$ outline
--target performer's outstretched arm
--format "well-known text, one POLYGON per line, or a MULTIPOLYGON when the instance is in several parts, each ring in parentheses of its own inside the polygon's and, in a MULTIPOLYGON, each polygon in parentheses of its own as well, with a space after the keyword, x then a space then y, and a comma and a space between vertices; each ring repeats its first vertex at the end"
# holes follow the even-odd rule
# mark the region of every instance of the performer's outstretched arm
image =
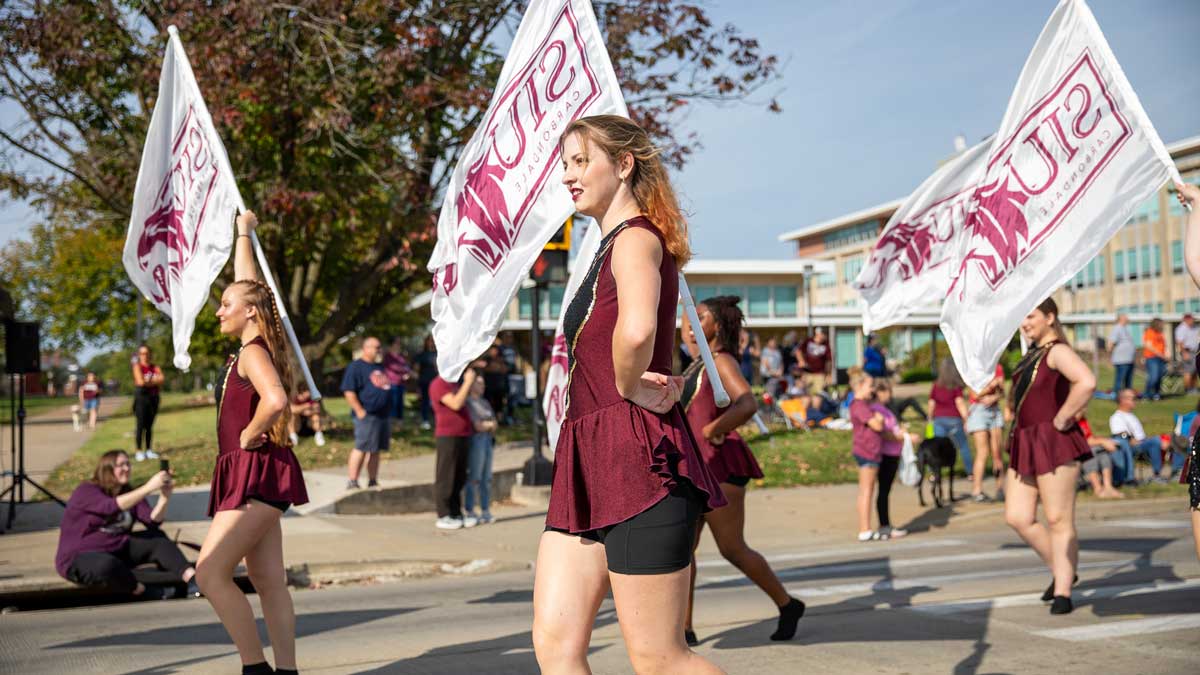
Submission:
POLYGON ((1176 183, 1177 196, 1184 205, 1190 207, 1185 232, 1184 259, 1187 270, 1194 284, 1200 289, 1200 186, 1186 183, 1176 183))
POLYGON ((251 211, 247 211, 238 215, 236 222, 237 226, 237 236, 235 243, 234 263, 235 281, 250 280, 259 280, 254 255, 251 236, 258 223, 256 215, 251 211))

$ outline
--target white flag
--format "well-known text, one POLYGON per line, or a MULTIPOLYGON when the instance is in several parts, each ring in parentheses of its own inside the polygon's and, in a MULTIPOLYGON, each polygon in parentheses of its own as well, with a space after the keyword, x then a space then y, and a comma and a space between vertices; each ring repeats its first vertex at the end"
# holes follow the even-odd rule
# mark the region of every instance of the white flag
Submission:
POLYGON ((162 68, 157 99, 149 126, 133 200, 132 213, 122 261, 135 286, 159 309, 172 318, 175 367, 186 370, 191 364, 188 348, 196 317, 208 298, 210 287, 230 256, 233 245, 233 220, 242 203, 224 147, 216 133, 179 37, 172 25, 162 68))
POLYGON ((945 297, 956 272, 955 259, 968 214, 971 210, 975 188, 985 169, 991 141, 985 141, 964 151, 941 167, 912 193, 892 216, 881 232, 873 250, 855 282, 855 287, 865 300, 863 310, 864 334, 902 322, 921 307, 940 304, 945 297))
POLYGON ((1135 209, 1178 172, 1083 0, 1063 0, 1052 14, 1026 62, 997 135, 993 138, 958 255, 957 273, 942 309, 941 326, 960 372, 969 386, 979 390, 992 378, 997 361, 1026 313, 1082 269, 1126 222, 1135 209))
POLYGON ((566 397, 569 380, 569 353, 563 328, 566 312, 596 256, 601 239, 599 223, 590 222, 577 249, 571 273, 566 285, 557 324, 542 404, 551 453, 556 448, 560 429, 566 414, 566 397))
POLYGON ((589 1, 585 0, 533 0, 528 6, 509 51, 492 100, 482 122, 464 150, 449 184, 438 222, 438 242, 427 267, 433 274, 432 313, 440 374, 449 381, 456 381, 465 366, 491 344, 510 302, 546 242, 574 211, 572 199, 561 184, 562 168, 557 144, 564 126, 581 116, 628 113, 589 1))

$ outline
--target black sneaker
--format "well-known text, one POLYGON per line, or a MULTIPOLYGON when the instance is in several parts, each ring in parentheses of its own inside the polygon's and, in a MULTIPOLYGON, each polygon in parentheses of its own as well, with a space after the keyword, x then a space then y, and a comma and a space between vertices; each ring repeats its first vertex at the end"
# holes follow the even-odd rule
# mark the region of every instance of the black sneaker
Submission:
POLYGON ((367 487, 368 489, 373 488, 378 488, 379 484, 377 480, 369 480, 367 487))
MULTIPOLYGON (((1053 579, 1050 584, 1040 598, 1044 602, 1051 602, 1056 597, 1062 597, 1054 595, 1054 589, 1055 583, 1053 579)), ((1076 574, 1073 578, 1072 586, 1078 583, 1078 577, 1076 574)))
POLYGON ((1070 614, 1073 610, 1073 604, 1071 598, 1067 596, 1054 596, 1050 610, 1050 614, 1057 615, 1070 614))
POLYGON ((699 641, 694 630, 685 630, 685 641, 689 647, 695 647, 700 645, 699 641))
POLYGON ((186 596, 190 598, 198 598, 203 597, 203 594, 193 576, 193 578, 187 582, 187 587, 186 596))

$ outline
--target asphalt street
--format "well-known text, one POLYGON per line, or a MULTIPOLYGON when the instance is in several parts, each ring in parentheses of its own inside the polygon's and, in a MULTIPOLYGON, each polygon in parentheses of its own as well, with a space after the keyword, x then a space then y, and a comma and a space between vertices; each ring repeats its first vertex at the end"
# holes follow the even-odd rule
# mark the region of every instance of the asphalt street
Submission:
MULTIPOLYGON (((790 590, 810 605, 797 637, 789 643, 771 643, 775 612, 766 597, 720 559, 701 560, 697 605, 698 649, 731 673, 1158 673, 1200 673, 1200 570, 1185 512, 1080 524, 1081 562, 1074 614, 1053 617, 1037 597, 1050 579, 1040 561, 1007 530, 999 527, 962 533, 926 533, 891 542, 803 544, 763 550, 790 590)), ((530 638, 532 571, 295 591, 301 670, 307 673, 536 673, 530 638)), ((202 600, 177 600, 64 610, 24 612, 0 616, 0 673, 238 673, 237 655, 208 605, 202 600)), ((611 603, 606 601, 597 620, 590 659, 595 673, 631 673, 611 603)))

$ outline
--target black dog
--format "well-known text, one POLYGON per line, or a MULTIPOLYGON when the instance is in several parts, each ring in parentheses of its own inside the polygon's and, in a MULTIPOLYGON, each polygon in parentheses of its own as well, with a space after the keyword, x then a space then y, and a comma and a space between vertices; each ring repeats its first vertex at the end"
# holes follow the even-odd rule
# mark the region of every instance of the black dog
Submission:
POLYGON ((953 470, 957 453, 955 445, 948 437, 935 437, 922 441, 918 447, 917 454, 917 463, 921 478, 917 486, 920 505, 924 507, 926 503, 923 496, 923 486, 925 482, 927 467, 935 475, 930 477, 932 497, 938 509, 943 506, 942 491, 942 469, 945 468, 949 477, 949 500, 952 504, 954 500, 953 489, 953 470))

